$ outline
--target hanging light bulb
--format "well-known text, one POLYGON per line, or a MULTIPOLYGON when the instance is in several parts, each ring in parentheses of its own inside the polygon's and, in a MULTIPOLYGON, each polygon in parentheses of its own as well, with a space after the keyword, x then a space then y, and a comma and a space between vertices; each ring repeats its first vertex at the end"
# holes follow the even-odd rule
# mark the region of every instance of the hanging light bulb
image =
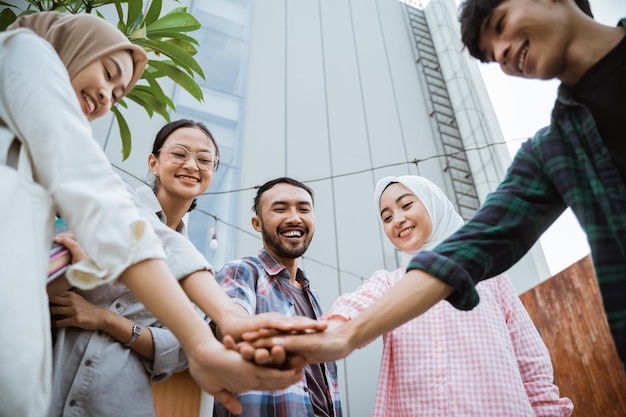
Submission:
POLYGON ((219 244, 218 243, 216 230, 216 226, 212 228, 212 234, 209 243, 209 248, 213 250, 215 250, 217 249, 219 244))

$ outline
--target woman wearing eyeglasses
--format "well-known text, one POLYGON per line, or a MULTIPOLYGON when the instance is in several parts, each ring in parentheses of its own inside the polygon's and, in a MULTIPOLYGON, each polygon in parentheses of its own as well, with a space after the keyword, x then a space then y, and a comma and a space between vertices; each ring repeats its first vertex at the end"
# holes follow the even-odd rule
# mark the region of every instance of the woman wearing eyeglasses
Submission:
POLYGON ((180 231, 183 217, 194 205, 195 198, 205 192, 208 188, 219 163, 219 150, 215 141, 208 129, 203 124, 188 120, 180 120, 168 124, 158 133, 154 142, 152 152, 148 157, 148 164, 151 174, 156 178, 153 190, 166 218, 164 222, 171 228, 180 231))
MULTIPOLYGON (((58 329, 53 357, 53 390, 50 416, 75 415, 123 416, 155 416, 150 382, 162 380, 170 375, 187 367, 185 355, 171 332, 162 326, 125 287, 106 285, 89 291, 67 291, 51 296, 53 323, 58 329)), ((195 198, 208 189, 219 162, 218 146, 208 129, 201 123, 189 120, 178 120, 165 125, 156 136, 152 152, 148 157, 148 167, 155 180, 153 187, 144 185, 134 191, 135 204, 156 231, 166 252, 168 265, 194 303, 205 313, 227 329, 224 333, 238 336, 245 331, 260 327, 280 327, 285 317, 273 315, 249 317, 223 293, 213 276, 212 267, 187 238, 183 216, 194 207, 195 198)), ((69 232, 56 237, 56 241, 68 246, 77 260, 86 257, 69 232)))

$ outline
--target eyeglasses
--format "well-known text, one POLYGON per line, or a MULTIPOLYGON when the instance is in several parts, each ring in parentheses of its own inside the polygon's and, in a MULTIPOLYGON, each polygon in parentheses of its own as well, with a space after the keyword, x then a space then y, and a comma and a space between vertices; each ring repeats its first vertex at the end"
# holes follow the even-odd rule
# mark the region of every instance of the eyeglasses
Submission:
POLYGON ((215 171, 219 164, 219 157, 208 152, 192 152, 190 151, 182 145, 173 144, 164 146, 158 151, 166 150, 169 161, 178 165, 182 165, 189 159, 190 155, 193 155, 199 169, 205 171, 215 171))

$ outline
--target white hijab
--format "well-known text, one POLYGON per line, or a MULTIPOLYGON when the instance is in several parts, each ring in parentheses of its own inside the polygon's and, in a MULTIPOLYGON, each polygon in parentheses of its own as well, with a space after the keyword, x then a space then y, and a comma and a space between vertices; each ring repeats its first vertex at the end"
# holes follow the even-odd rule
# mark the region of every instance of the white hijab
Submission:
MULTIPOLYGON (((403 267, 405 267, 415 254, 420 251, 432 249, 462 226, 464 222, 461 216, 456 212, 452 203, 445 195, 441 189, 430 181, 423 177, 412 175, 406 175, 397 177, 390 176, 380 179, 376 185, 374 197, 375 207, 380 214, 380 199, 385 189, 392 183, 400 183, 413 193, 423 204, 430 218, 432 225, 432 233, 421 248, 415 251, 407 252, 402 253, 403 267)), ((379 220, 382 222, 379 215, 379 220)))

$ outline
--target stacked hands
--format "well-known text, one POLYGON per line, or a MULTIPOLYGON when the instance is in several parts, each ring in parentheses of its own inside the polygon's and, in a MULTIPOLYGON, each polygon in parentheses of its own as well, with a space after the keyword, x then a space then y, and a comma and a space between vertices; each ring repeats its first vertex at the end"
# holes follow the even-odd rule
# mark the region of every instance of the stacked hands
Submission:
POLYGON ((304 340, 308 335, 325 334, 327 323, 300 316, 288 317, 272 312, 268 312, 245 318, 231 317, 227 323, 220 323, 221 332, 225 334, 222 345, 214 345, 207 350, 207 344, 199 346, 199 354, 192 354, 187 350, 190 373, 197 383, 218 400, 231 412, 237 414, 241 413, 242 406, 233 394, 251 390, 277 390, 284 389, 304 379, 303 367, 307 364, 308 355, 290 352, 279 342, 287 336, 304 340), (209 368, 214 371, 210 374, 195 371, 209 368), (220 386, 217 390, 213 381, 217 379, 220 386), (225 376, 221 378, 215 378, 220 374, 225 376), (223 351, 217 353, 214 348, 223 351), (205 361, 215 362, 209 365, 205 361))
MULTIPOLYGON (((336 325, 331 330, 328 323, 300 316, 289 317, 271 312, 250 316, 229 315, 227 320, 221 320, 218 325, 222 339, 222 344, 207 339, 207 332, 199 332, 194 344, 185 347, 190 373, 199 386, 211 394, 233 413, 241 413, 242 406, 233 394, 251 390, 275 390, 284 389, 304 379, 303 367, 309 362, 324 362, 345 356, 350 352, 346 350, 344 340, 340 336, 336 325), (325 343, 326 349, 323 353, 320 348, 325 343)), ((57 328, 76 327, 88 330, 102 330, 114 336, 111 323, 120 317, 117 313, 89 302, 77 291, 73 291, 67 281, 62 277, 48 284, 52 325, 57 328)), ((69 248, 73 256, 72 263, 88 258, 71 231, 54 236, 54 241, 69 248)), ((141 351, 141 344, 135 343, 132 348, 140 354, 149 357, 151 352, 141 351)), ((120 336, 120 341, 127 337, 125 333, 120 336)), ((236 309, 241 308, 233 304, 236 309)))
POLYGON ((259 365, 269 366, 284 369, 302 367, 307 363, 321 363, 334 361, 345 357, 354 349, 349 346, 345 327, 340 320, 318 321, 304 317, 285 317, 272 312, 256 316, 275 315, 285 324, 289 321, 292 325, 290 329, 270 328, 260 328, 256 330, 244 332, 241 336, 242 340, 238 342, 230 335, 223 337, 223 343, 225 347, 239 352, 243 358, 259 365))

